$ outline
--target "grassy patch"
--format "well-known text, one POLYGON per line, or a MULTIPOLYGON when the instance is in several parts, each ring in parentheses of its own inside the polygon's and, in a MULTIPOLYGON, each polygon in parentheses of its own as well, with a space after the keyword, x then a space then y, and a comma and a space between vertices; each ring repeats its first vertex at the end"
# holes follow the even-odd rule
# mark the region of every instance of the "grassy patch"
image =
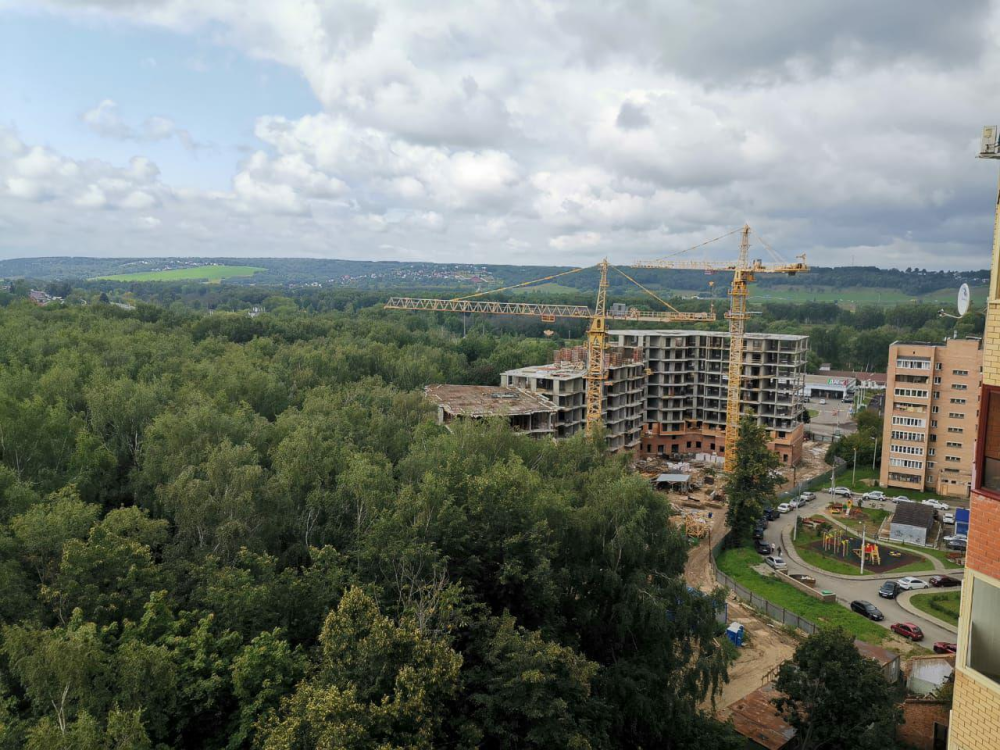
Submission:
POLYGON ((737 582, 774 603, 808 620, 823 629, 841 627, 856 637, 877 645, 889 636, 889 631, 838 604, 819 601, 770 576, 765 577, 753 570, 753 566, 760 564, 762 558, 749 548, 726 550, 717 560, 718 567, 737 582))
MULTIPOLYGON (((870 572, 860 573, 860 560, 831 557, 808 546, 821 539, 821 535, 800 529, 794 542, 796 550, 804 562, 831 573, 856 576, 862 576, 875 575, 870 572)), ((891 570, 892 574, 900 574, 924 571, 933 567, 931 563, 922 559, 891 570)))
POLYGON ((959 618, 961 591, 951 591, 947 592, 914 594, 909 601, 917 608, 941 620, 957 626, 959 618))
POLYGON ((812 409, 808 409, 807 411, 810 418, 811 419, 815 418, 815 417, 819 416, 820 412, 817 410, 812 409))
POLYGON ((227 265, 210 265, 159 271, 131 273, 96 277, 96 280, 129 281, 170 281, 185 280, 218 281, 230 278, 251 276, 266 269, 258 267, 227 265))

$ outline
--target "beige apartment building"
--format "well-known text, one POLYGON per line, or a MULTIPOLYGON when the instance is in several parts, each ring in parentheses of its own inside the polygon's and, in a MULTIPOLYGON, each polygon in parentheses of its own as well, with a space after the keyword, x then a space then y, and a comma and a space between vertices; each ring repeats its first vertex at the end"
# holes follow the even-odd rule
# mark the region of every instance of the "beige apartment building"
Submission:
POLYGON ((949 339, 942 344, 895 342, 890 346, 888 368, 880 482, 882 486, 915 491, 931 491, 943 496, 968 497, 971 488, 982 377, 983 354, 981 339, 949 339))

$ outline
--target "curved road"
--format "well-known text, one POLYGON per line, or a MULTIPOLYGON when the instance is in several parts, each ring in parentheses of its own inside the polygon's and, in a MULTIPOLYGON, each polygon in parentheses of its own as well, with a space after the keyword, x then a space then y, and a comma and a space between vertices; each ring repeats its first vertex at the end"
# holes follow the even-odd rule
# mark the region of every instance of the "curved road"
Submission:
MULTIPOLYGON (((898 601, 879 598, 878 591, 884 580, 896 580, 902 575, 886 574, 859 576, 847 576, 826 572, 802 561, 788 543, 795 519, 801 511, 810 516, 836 498, 824 492, 817 492, 817 497, 803 508, 793 510, 769 524, 765 532, 765 540, 782 548, 782 556, 788 565, 788 573, 806 573, 816 578, 816 588, 835 592, 841 605, 849 607, 851 601, 858 599, 866 600, 874 604, 881 610, 886 619, 879 624, 887 628, 894 622, 912 622, 921 628, 925 636, 920 645, 931 649, 935 641, 955 642, 957 638, 956 630, 948 628, 942 623, 932 620, 913 608, 905 609, 898 601)), ((942 572, 934 570, 934 566, 929 560, 926 572, 901 574, 916 576, 926 580, 928 576, 942 572)), ((948 570, 947 574, 958 578, 962 577, 963 570, 948 570)), ((904 592, 901 596, 904 601, 909 598, 911 592, 904 592)))

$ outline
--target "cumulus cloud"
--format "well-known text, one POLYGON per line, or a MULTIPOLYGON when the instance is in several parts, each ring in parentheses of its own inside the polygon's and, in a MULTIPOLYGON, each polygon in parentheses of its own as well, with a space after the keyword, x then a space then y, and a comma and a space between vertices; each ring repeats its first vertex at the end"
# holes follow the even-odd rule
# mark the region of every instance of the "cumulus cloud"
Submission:
POLYGON ((194 151, 205 146, 196 142, 188 130, 178 127, 174 121, 169 118, 161 116, 147 117, 139 127, 131 126, 121 117, 117 103, 110 99, 105 99, 81 115, 81 120, 92 131, 101 136, 118 140, 149 142, 168 140, 174 138, 187 150, 194 151))
MULTIPOLYGON (((0 199, 68 207, 89 217, 132 211, 163 221, 152 234, 182 230, 192 252, 221 216, 238 251, 264 239, 295 252, 455 260, 578 263, 610 253, 620 260, 670 253, 749 221, 788 256, 807 250, 815 264, 864 261, 932 267, 981 267, 987 263, 993 199, 992 171, 973 159, 978 128, 997 115, 988 106, 1000 69, 1000 0, 969 0, 961 13, 935 0, 781 4, 779 13, 737 0, 612 4, 590 0, 551 0, 533 4, 485 0, 463 4, 370 0, 270 2, 266 0, 47 0, 47 5, 72 17, 104 16, 193 36, 296 69, 314 90, 320 111, 294 118, 283 112, 262 113, 253 126, 257 143, 233 170, 231 190, 206 195, 195 186, 165 186, 148 160, 116 168, 60 156, 18 139, 5 147, 0 199)), ((165 116, 130 121, 110 99, 83 113, 84 125, 106 137, 139 144, 170 138, 196 149, 190 134, 165 116)), ((0 204, 0 219, 23 227, 23 222, 0 204)))

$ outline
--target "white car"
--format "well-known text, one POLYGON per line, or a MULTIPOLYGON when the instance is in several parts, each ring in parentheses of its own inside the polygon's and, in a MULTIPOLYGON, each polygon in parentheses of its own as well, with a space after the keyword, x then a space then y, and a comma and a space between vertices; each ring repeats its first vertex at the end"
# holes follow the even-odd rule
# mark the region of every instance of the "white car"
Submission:
POLYGON ((900 495, 890 498, 891 502, 895 503, 904 502, 912 502, 908 497, 900 495))
POLYGON ((778 512, 783 514, 787 513, 792 510, 792 506, 788 503, 782 503, 777 506, 778 512))
POLYGON ((862 498, 863 500, 878 501, 883 501, 887 499, 887 498, 884 492, 876 490, 877 491, 871 491, 863 494, 862 498))
POLYGON ((930 587, 926 581, 916 577, 905 577, 898 580, 899 587, 904 590, 916 590, 930 587))
POLYGON ((943 524, 951 525, 955 523, 955 518, 954 513, 949 512, 944 515, 943 520, 943 524))
POLYGON ((826 399, 821 399, 817 402, 821 405, 826 405, 827 402, 826 399))
POLYGON ((850 488, 843 486, 836 486, 829 490, 830 494, 843 497, 851 497, 853 493, 850 488))
POLYGON ((802 500, 807 502, 815 499, 816 497, 815 493, 807 491, 808 492, 804 492, 799 496, 802 500))
POLYGON ((776 570, 787 570, 787 565, 782 557, 773 555, 765 557, 766 564, 776 570))
POLYGON ((930 498, 922 501, 921 504, 929 506, 941 511, 946 511, 951 509, 949 505, 936 499, 930 498))

